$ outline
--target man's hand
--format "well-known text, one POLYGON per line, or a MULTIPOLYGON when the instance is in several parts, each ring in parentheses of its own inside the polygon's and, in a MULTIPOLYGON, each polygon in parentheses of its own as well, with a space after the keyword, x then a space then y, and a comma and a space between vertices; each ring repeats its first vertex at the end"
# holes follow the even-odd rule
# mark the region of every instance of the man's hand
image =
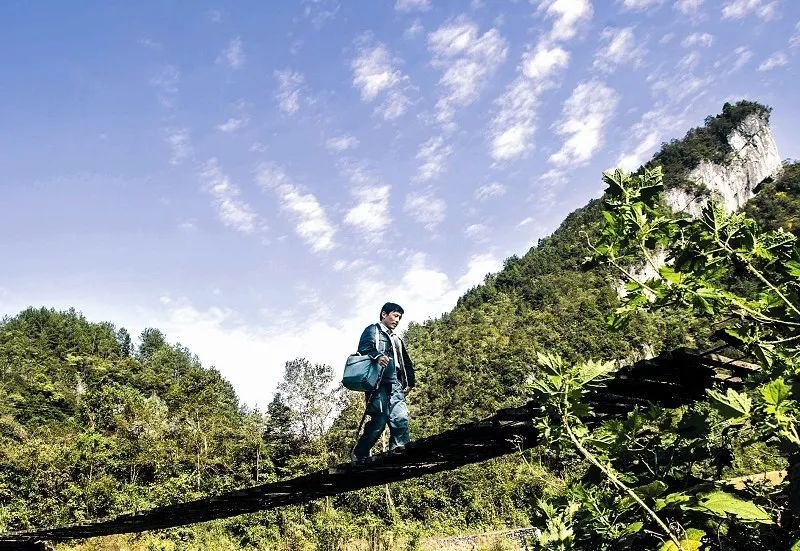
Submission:
POLYGON ((378 362, 380 366, 385 368, 388 364, 390 360, 389 356, 383 355, 378 358, 378 362))

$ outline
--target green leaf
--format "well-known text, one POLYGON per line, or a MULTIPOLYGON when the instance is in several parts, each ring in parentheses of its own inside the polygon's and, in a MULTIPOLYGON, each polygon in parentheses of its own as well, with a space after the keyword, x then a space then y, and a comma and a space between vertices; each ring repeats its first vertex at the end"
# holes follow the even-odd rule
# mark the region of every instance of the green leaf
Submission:
POLYGON ((762 387, 761 392, 764 399, 767 404, 776 408, 777 409, 785 400, 789 398, 792 389, 785 383, 782 377, 774 380, 762 387))
POLYGON ((671 266, 664 265, 659 268, 659 274, 665 279, 670 282, 674 284, 678 284, 682 282, 683 278, 683 274, 676 272, 671 266))
POLYGON ((685 509, 695 510, 712 514, 716 516, 725 517, 732 515, 743 521, 753 521, 768 524, 773 524, 771 517, 764 509, 755 504, 723 491, 716 491, 700 495, 697 506, 684 506, 685 509))
POLYGON ((578 368, 577 377, 581 386, 583 386, 590 382, 603 377, 613 370, 615 366, 614 362, 599 362, 591 360, 581 364, 578 368))
POLYGON ((783 262, 784 266, 788 269, 790 275, 796 278, 800 278, 800 262, 794 260, 791 260, 783 262))
POLYGON ((790 549, 790 551, 800 551, 800 540, 799 540, 795 542, 790 549))
POLYGON ((724 417, 729 420, 736 421, 743 421, 749 416, 752 405, 752 400, 745 394, 741 393, 729 388, 724 395, 717 391, 709 389, 707 393, 712 400, 712 406, 724 417))
POLYGON ((660 510, 671 505, 678 505, 689 502, 692 497, 682 492, 676 492, 667 495, 663 498, 656 499, 655 503, 655 507, 656 511, 660 510))
MULTIPOLYGON (((702 549, 702 539, 705 535, 704 531, 697 529, 692 528, 687 529, 683 537, 679 539, 683 551, 698 551, 702 549)), ((681 551, 671 539, 668 539, 660 546, 658 551, 681 551)))
POLYGON ((632 523, 628 525, 620 532, 619 537, 620 538, 626 537, 638 532, 642 530, 644 524, 642 521, 638 521, 632 523))

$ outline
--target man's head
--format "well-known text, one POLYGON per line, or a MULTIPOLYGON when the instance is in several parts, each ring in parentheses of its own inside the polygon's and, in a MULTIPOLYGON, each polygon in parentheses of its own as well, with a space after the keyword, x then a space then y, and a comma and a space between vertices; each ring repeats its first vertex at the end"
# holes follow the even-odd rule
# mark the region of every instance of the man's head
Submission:
POLYGON ((387 327, 393 330, 396 328, 404 313, 403 309, 399 304, 388 302, 382 306, 380 314, 380 321, 387 327))

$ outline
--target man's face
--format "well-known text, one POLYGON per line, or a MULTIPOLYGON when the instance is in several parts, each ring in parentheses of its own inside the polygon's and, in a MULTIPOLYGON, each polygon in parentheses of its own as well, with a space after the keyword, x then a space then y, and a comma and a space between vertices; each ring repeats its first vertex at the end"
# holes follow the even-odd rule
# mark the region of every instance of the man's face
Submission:
POLYGON ((395 330, 402 317, 401 313, 396 311, 391 313, 381 312, 381 321, 384 325, 390 329, 395 330))

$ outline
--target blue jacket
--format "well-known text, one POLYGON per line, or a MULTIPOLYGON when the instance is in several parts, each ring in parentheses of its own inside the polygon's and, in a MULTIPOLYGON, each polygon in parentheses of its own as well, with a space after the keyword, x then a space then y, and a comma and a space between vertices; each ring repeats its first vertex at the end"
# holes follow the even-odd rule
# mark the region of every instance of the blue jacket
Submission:
POLYGON ((412 360, 409 355, 404 341, 397 335, 402 344, 400 354, 402 354, 403 368, 400 364, 394 357, 394 352, 389 335, 380 328, 380 324, 376 323, 370 325, 365 328, 359 340, 358 351, 359 354, 367 355, 374 359, 376 359, 384 354, 393 360, 397 368, 397 374, 402 386, 411 388, 415 386, 415 378, 412 360), (378 332, 378 346, 376 349, 376 332, 378 332))

